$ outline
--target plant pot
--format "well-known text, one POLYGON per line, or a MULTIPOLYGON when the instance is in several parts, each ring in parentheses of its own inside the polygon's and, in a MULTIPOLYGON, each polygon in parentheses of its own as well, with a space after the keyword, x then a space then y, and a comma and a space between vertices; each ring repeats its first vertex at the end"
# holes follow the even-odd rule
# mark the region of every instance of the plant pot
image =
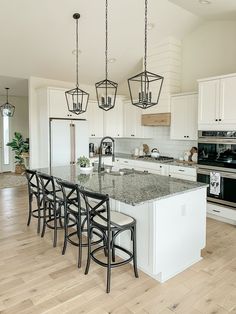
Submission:
POLYGON ((25 166, 23 165, 16 165, 15 168, 15 173, 18 174, 22 174, 25 170, 25 166))
POLYGON ((88 167, 80 167, 80 173, 83 174, 90 174, 92 172, 93 168, 92 166, 88 167))

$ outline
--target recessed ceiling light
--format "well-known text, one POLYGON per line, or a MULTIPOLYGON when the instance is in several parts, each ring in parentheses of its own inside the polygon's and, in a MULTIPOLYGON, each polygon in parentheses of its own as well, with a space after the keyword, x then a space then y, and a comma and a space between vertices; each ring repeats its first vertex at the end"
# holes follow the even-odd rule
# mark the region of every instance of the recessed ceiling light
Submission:
POLYGON ((115 63, 116 62, 116 58, 109 58, 108 61, 110 63, 115 63))
POLYGON ((148 23, 147 25, 147 29, 150 30, 152 30, 155 26, 155 24, 153 23, 148 23))
POLYGON ((209 0, 199 0, 199 3, 202 4, 211 4, 211 1, 209 0))
MULTIPOLYGON (((73 55, 76 55, 76 50, 75 48, 72 52, 73 55)), ((81 54, 83 52, 80 50, 78 50, 78 54, 81 54)))

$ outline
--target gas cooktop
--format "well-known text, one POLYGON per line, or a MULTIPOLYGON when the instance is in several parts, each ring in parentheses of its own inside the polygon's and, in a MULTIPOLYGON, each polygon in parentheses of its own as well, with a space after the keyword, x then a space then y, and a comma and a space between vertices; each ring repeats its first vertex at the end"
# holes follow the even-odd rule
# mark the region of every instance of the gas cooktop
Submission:
POLYGON ((157 158, 151 157, 151 155, 146 155, 144 156, 140 156, 137 158, 144 160, 151 160, 164 161, 166 162, 174 160, 174 158, 172 157, 164 156, 160 156, 157 158))

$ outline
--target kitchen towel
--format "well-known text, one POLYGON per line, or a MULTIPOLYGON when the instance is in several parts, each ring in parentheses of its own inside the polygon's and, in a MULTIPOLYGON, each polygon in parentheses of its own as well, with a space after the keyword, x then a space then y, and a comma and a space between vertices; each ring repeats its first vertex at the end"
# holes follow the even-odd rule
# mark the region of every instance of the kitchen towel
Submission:
POLYGON ((210 194, 217 195, 218 197, 221 191, 221 178, 220 173, 215 172, 211 172, 210 175, 210 194))

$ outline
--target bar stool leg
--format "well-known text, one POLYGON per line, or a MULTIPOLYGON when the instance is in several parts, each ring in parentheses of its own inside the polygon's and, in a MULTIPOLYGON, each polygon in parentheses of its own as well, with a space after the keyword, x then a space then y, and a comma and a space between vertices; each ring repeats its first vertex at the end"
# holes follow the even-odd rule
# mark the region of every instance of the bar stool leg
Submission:
POLYGON ((43 226, 42 230, 41 237, 44 237, 45 233, 46 225, 46 216, 47 206, 47 202, 43 201, 43 226))
POLYGON ((132 235, 133 241, 133 265, 135 277, 137 278, 139 277, 138 273, 137 264, 137 255, 136 240, 136 226, 134 225, 131 231, 132 234, 133 232, 133 237, 132 235))
POLYGON ((79 243, 78 248, 78 268, 81 268, 82 254, 82 236, 81 223, 80 219, 77 219, 77 230, 79 243))
POLYGON ((41 217, 40 202, 40 197, 41 196, 37 195, 37 200, 38 214, 37 230, 38 235, 40 233, 41 225, 41 219, 40 215, 41 217))
POLYGON ((115 241, 114 234, 115 234, 113 230, 112 233, 112 262, 115 262, 115 241))
POLYGON ((87 275, 89 271, 91 258, 91 238, 92 230, 90 229, 88 219, 87 222, 87 231, 88 229, 87 234, 88 241, 87 243, 88 249, 87 262, 85 271, 85 275, 87 275))
POLYGON ((64 255, 66 251, 67 245, 68 228, 68 220, 69 220, 68 218, 69 214, 67 214, 65 215, 64 226, 64 242, 63 246, 62 255, 64 255))
POLYGON ((56 204, 53 204, 53 208, 54 222, 54 230, 53 243, 53 247, 56 247, 57 243, 57 215, 56 208, 56 204))
POLYGON ((29 210, 28 217, 27 226, 29 226, 31 221, 32 212, 32 208, 33 194, 29 194, 29 210))
POLYGON ((110 291, 111 272, 111 244, 110 233, 108 230, 107 246, 107 283, 106 292, 109 293, 110 291))

